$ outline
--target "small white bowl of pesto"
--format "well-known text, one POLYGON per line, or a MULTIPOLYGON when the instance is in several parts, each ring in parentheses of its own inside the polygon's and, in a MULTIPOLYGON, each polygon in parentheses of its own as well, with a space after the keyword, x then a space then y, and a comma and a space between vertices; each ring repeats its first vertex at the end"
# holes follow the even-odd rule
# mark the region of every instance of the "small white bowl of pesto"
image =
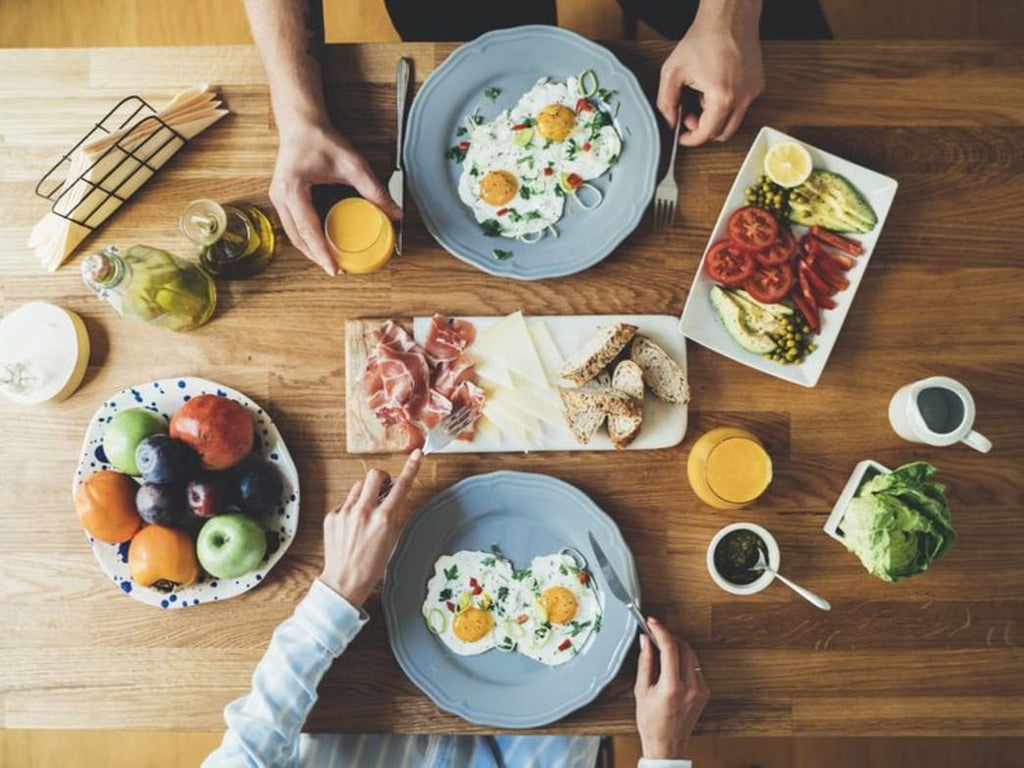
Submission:
POLYGON ((759 571, 755 569, 759 557, 763 552, 771 569, 777 572, 780 564, 780 550, 772 534, 762 527, 753 523, 737 522, 724 527, 717 532, 711 541, 707 550, 707 568, 714 582, 724 591, 738 595, 750 595, 762 591, 774 580, 774 574, 767 571, 759 571))

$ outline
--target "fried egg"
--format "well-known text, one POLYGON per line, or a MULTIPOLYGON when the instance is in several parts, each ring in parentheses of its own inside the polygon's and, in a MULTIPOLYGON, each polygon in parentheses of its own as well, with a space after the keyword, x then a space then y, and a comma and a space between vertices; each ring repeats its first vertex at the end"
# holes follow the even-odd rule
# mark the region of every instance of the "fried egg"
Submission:
MULTIPOLYGON (((592 100, 582 97, 579 80, 570 76, 564 83, 542 78, 528 91, 521 96, 513 108, 502 112, 489 122, 466 119, 465 140, 452 150, 462 154, 462 170, 458 186, 459 198, 469 207, 487 234, 523 239, 532 243, 563 217, 566 197, 573 197, 580 185, 604 174, 617 160, 622 150, 622 141, 611 120, 592 100)), ((590 208, 600 202, 600 192, 591 188, 590 202, 580 202, 581 207, 590 208)))
POLYGON ((438 636, 445 645, 458 655, 476 655, 491 649, 505 636, 495 629, 500 625, 503 631, 509 603, 516 588, 510 563, 498 555, 480 551, 463 550, 450 555, 442 555, 435 563, 434 572, 427 586, 427 594, 422 607, 422 613, 430 631, 438 636))
POLYGON ((603 607, 588 571, 580 567, 573 554, 559 553, 534 558, 529 569, 528 588, 521 591, 511 612, 514 620, 522 630, 522 638, 518 641, 517 651, 548 666, 556 666, 571 660, 583 650, 592 634, 600 629, 603 607))

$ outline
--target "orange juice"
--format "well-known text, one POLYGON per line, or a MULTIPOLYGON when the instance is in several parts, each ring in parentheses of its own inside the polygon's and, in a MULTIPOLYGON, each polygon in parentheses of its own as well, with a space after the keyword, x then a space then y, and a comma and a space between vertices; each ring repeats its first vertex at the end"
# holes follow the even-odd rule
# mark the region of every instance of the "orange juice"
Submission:
POLYGON ((747 430, 736 427, 721 427, 708 431, 696 441, 689 455, 687 465, 687 475, 692 488, 701 500, 717 509, 739 509, 753 502, 764 493, 772 479, 772 466, 770 457, 757 437, 747 430))
POLYGON ((373 204, 359 197, 352 197, 341 200, 330 209, 325 220, 325 234, 333 253, 344 271, 353 274, 364 274, 378 270, 385 265, 393 253, 395 238, 393 226, 384 213, 373 204))

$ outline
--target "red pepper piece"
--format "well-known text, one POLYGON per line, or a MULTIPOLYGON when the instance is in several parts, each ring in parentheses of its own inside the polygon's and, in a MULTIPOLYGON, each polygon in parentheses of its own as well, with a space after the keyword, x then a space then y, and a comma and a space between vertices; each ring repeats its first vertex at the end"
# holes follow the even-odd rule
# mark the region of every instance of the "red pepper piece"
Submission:
POLYGON ((816 333, 820 331, 820 324, 817 309, 809 306, 799 291, 794 290, 791 296, 792 299, 812 330, 816 333))
POLYGON ((445 603, 445 604, 447 608, 450 612, 454 612, 455 610, 455 605, 450 601, 449 601, 445 603))
POLYGON ((459 149, 466 150, 470 147, 470 143, 467 141, 463 141, 458 144, 459 149))
POLYGON ((547 176, 553 175, 554 171, 554 170, 551 166, 547 167, 543 170, 544 175, 547 176))
POLYGON ((520 614, 516 619, 517 624, 523 624, 527 622, 528 618, 528 614, 520 614))
POLYGON ((574 189, 578 188, 583 182, 582 177, 575 173, 570 173, 566 179, 569 186, 574 189))
POLYGON ((569 639, 565 639, 558 647, 558 651, 564 651, 571 647, 572 643, 569 639))
POLYGON ((860 242, 852 238, 845 237, 815 225, 809 227, 809 235, 825 244, 833 247, 853 256, 860 256, 863 252, 863 247, 860 242))
POLYGON ((588 584, 589 580, 589 574, 586 570, 581 570, 578 577, 579 582, 584 585, 588 584))
POLYGON ((583 112, 588 112, 593 111, 593 107, 590 103, 586 98, 580 98, 577 102, 575 111, 578 113, 583 112))
POLYGON ((509 212, 509 208, 505 207, 500 209, 496 211, 496 215, 500 217, 505 215, 509 212))
POLYGON ((588 140, 582 144, 581 149, 584 151, 589 151, 591 148, 591 144, 588 140))
POLYGON ((804 260, 799 262, 799 269, 805 271, 807 279, 810 284, 819 305, 824 306, 826 304, 819 299, 822 297, 829 297, 834 293, 833 289, 819 276, 807 259, 814 258, 809 256, 804 260))
POLYGON ((528 127, 530 127, 528 124, 524 123, 521 123, 511 126, 511 130, 515 131, 522 130, 528 127))

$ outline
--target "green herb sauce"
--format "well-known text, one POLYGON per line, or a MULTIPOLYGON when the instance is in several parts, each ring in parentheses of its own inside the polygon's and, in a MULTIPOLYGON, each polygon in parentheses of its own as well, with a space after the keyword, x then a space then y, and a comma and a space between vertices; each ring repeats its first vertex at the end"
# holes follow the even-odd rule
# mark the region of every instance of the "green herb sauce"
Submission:
POLYGON ((751 570, 757 563, 759 554, 763 552, 767 561, 767 548, 763 540, 752 531, 744 529, 739 529, 726 534, 717 545, 714 554, 714 563, 717 570, 727 581, 739 585, 750 584, 760 577, 761 571, 751 570))

